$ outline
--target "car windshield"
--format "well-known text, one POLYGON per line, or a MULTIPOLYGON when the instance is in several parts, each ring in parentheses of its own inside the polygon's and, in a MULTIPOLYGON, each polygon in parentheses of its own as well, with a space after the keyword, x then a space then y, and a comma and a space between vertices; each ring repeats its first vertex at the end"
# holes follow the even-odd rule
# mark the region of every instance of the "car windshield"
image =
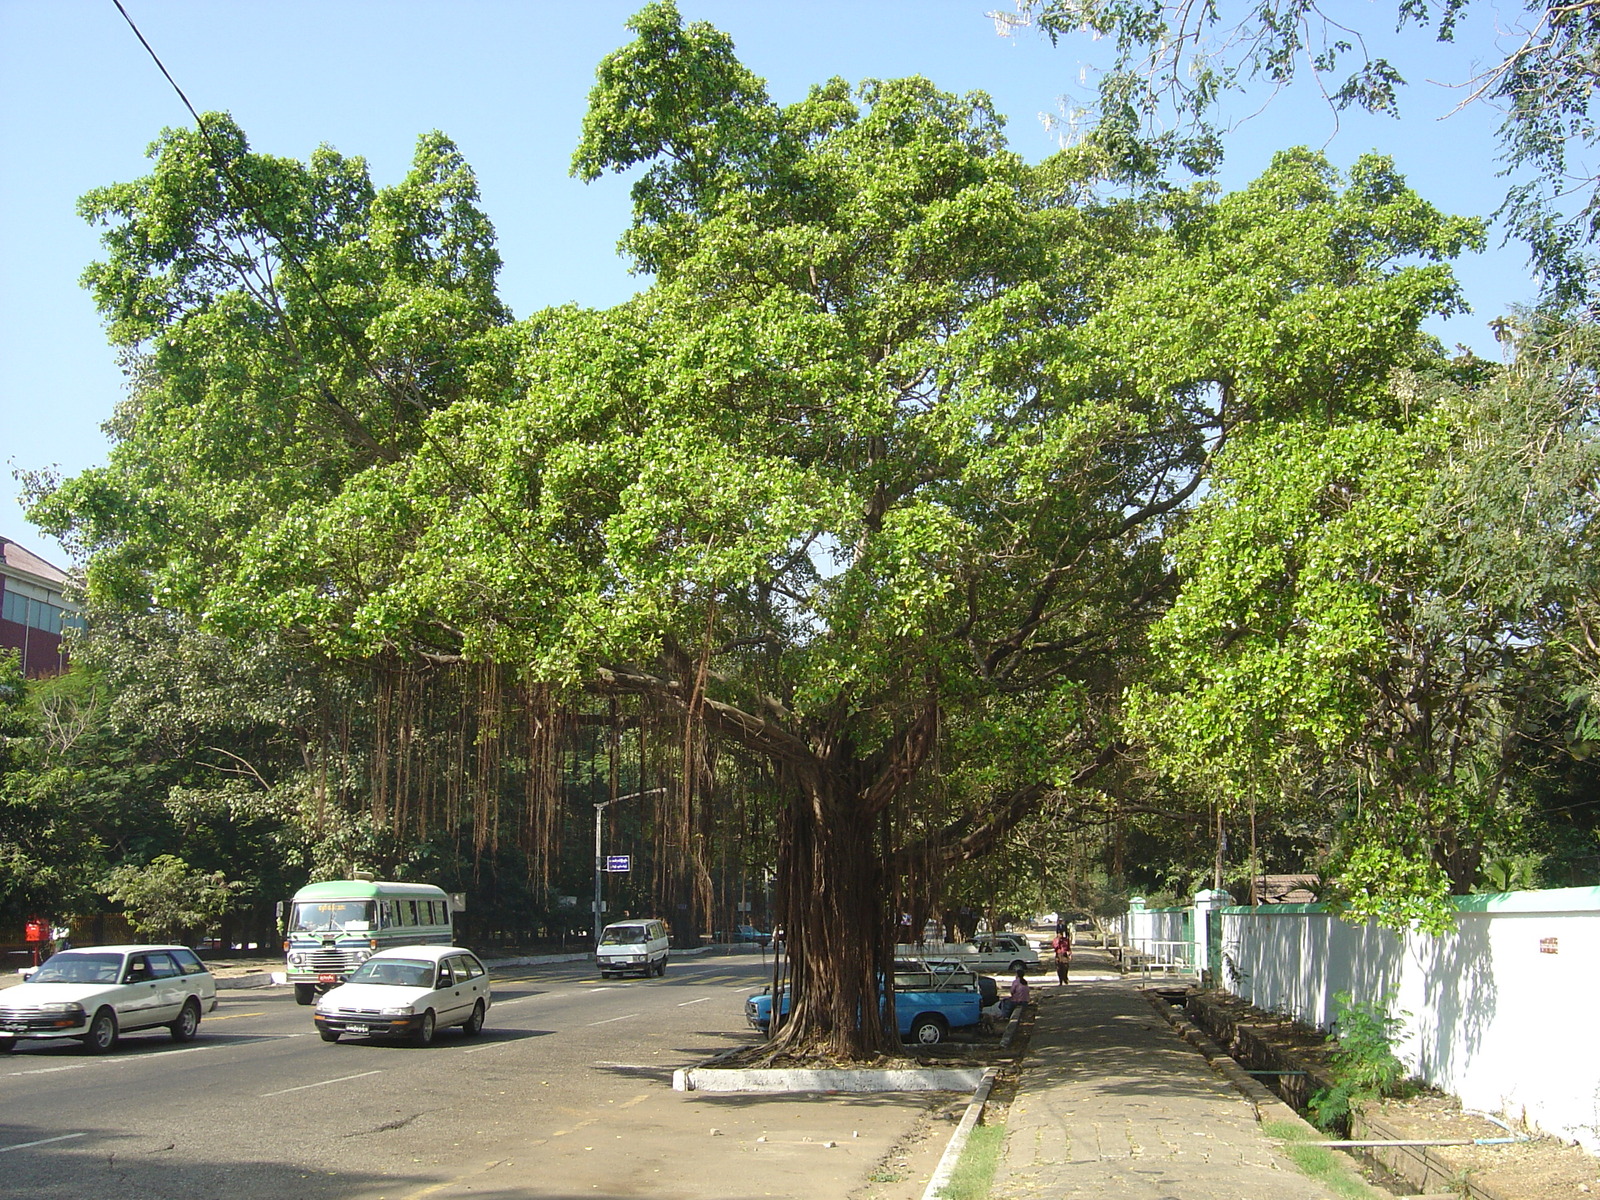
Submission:
POLYGON ((605 945, 628 944, 642 943, 646 940, 644 928, 637 926, 624 926, 620 927, 609 927, 602 932, 601 944, 605 945))
POLYGON ((115 983, 120 975, 123 959, 122 954, 63 951, 52 956, 30 976, 30 982, 41 983, 115 983))
POLYGON ((339 932, 354 926, 370 930, 373 916, 373 902, 369 900, 297 901, 292 907, 289 932, 339 932))
POLYGON ((435 964, 427 961, 392 958, 371 958, 349 975, 348 983, 357 983, 412 987, 432 987, 435 973, 435 964))

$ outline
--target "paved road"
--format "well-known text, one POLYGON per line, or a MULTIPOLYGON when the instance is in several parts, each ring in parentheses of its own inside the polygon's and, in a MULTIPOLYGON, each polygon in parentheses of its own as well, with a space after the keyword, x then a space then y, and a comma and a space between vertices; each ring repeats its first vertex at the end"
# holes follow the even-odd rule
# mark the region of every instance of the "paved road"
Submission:
POLYGON ((844 1196, 904 1135, 927 1108, 920 1098, 764 1099, 685 1096, 670 1090, 671 1072, 748 1039, 741 1002, 761 977, 760 959, 675 960, 663 979, 599 982, 582 963, 496 972, 494 1005, 479 1039, 446 1030, 428 1049, 354 1041, 323 1044, 286 990, 227 991, 194 1044, 175 1046, 163 1033, 131 1035, 108 1056, 90 1056, 76 1045, 28 1044, 0 1061, 0 1196, 46 1200, 118 1196, 171 1200, 355 1200, 531 1196, 844 1196))

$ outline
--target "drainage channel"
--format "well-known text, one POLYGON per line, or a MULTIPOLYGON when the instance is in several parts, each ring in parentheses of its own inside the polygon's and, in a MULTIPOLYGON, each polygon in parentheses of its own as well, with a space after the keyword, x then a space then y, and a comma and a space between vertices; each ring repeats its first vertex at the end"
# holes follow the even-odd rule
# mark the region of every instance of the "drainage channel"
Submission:
MULTIPOLYGON (((1311 1095, 1334 1084, 1320 1067, 1265 1037, 1189 987, 1165 986, 1145 990, 1210 1038, 1241 1070, 1304 1117, 1311 1095)), ((1472 1200, 1506 1200, 1500 1193, 1465 1178, 1431 1151, 1431 1145, 1510 1141, 1524 1138, 1459 1139, 1430 1143, 1405 1138, 1369 1113, 1354 1114, 1350 1139, 1330 1139, 1320 1144, 1349 1153, 1363 1166, 1371 1182, 1398 1196, 1434 1196, 1444 1192, 1472 1200)))

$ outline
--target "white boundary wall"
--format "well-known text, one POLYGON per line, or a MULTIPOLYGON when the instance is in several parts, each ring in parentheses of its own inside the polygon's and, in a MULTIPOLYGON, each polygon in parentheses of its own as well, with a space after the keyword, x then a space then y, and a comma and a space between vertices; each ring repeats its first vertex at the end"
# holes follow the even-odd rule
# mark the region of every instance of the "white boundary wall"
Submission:
POLYGON ((1438 938, 1412 931, 1403 938, 1374 924, 1348 925, 1314 905, 1282 905, 1222 910, 1223 986, 1255 1005, 1327 1030, 1337 1015, 1336 992, 1350 992, 1357 1001, 1375 1002, 1394 992, 1392 1011, 1409 1013, 1397 1052, 1413 1074, 1460 1099, 1464 1107, 1498 1114, 1600 1153, 1600 1044, 1589 1009, 1600 981, 1600 886, 1456 898, 1455 930, 1438 938))

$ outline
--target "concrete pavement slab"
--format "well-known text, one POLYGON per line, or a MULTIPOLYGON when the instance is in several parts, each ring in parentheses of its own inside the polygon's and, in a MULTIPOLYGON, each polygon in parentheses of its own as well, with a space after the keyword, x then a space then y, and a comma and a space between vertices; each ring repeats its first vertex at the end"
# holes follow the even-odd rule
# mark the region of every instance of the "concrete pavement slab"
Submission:
POLYGON ((1253 1108, 1152 1010, 1146 997, 1128 980, 1100 977, 1034 989, 1038 1008, 1016 1097, 1008 1113, 1005 1144, 990 1200, 1217 1200, 1330 1200, 1332 1192, 1298 1172, 1256 1122, 1253 1108))

